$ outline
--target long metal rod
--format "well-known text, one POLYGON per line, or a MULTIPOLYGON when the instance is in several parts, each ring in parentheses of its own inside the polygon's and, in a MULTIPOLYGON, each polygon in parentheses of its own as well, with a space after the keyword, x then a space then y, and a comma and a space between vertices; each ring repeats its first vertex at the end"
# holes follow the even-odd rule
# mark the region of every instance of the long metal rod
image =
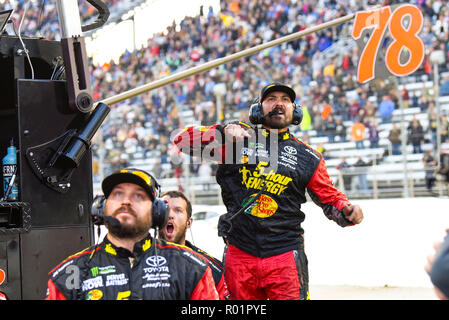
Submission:
POLYGON ((211 61, 174 74, 155 81, 102 100, 100 102, 109 105, 131 98, 151 90, 153 90, 171 83, 208 70, 218 66, 256 53, 271 47, 279 45, 286 42, 292 41, 315 32, 341 24, 352 20, 355 16, 355 14, 351 14, 303 30, 271 41, 230 55, 222 58, 216 59, 211 61))

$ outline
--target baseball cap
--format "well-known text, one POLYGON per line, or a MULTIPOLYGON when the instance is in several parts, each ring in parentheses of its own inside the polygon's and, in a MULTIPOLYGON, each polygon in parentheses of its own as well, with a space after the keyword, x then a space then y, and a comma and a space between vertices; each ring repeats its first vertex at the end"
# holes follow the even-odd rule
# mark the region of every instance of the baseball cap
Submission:
POLYGON ((148 194, 153 201, 156 197, 157 191, 159 189, 159 185, 152 175, 142 170, 138 169, 130 168, 126 168, 112 174, 105 178, 102 183, 102 189, 105 197, 108 198, 115 186, 121 183, 132 183, 137 185, 143 188, 148 194))
POLYGON ((292 103, 293 102, 294 102, 296 98, 296 95, 293 89, 283 84, 276 82, 269 84, 262 89, 261 92, 260 98, 260 102, 264 102, 263 101, 269 93, 276 91, 278 91, 286 93, 290 98, 292 103))

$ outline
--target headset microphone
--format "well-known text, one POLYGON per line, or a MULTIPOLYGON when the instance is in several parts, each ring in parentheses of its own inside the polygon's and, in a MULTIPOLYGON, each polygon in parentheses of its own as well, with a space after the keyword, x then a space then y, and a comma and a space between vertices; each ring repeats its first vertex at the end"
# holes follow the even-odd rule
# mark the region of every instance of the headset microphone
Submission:
POLYGON ((113 228, 117 228, 121 226, 121 224, 119 220, 110 216, 104 216, 103 218, 104 222, 108 224, 109 226, 113 228))
POLYGON ((263 116, 266 117, 272 117, 270 116, 281 114, 281 111, 280 113, 278 108, 276 108, 274 109, 267 114, 263 116))

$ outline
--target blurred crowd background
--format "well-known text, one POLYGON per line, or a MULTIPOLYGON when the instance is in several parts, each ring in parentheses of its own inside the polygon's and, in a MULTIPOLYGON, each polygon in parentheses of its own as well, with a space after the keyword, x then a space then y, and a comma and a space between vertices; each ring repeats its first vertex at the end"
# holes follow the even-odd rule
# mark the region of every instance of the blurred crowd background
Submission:
MULTIPOLYGON (((404 88, 399 90, 395 82, 380 79, 361 86, 356 80, 357 67, 360 51, 351 37, 352 23, 345 23, 236 61, 111 106, 112 111, 96 137, 94 148, 94 181, 99 181, 102 175, 142 159, 154 159, 152 169, 157 177, 179 177, 183 169, 170 161, 171 149, 170 134, 175 130, 194 124, 209 125, 234 119, 247 120, 249 106, 259 94, 260 89, 269 82, 278 81, 292 86, 297 94, 297 103, 303 107, 304 120, 300 126, 292 129, 301 139, 317 148, 326 156, 326 145, 355 140, 357 148, 379 148, 379 137, 382 124, 392 123, 388 134, 391 146, 389 153, 400 154, 400 130, 394 120, 393 111, 399 109, 400 98, 406 108, 417 108, 428 116, 424 124, 414 117, 407 125, 407 143, 413 146, 413 152, 425 154, 421 147, 425 143, 435 144, 435 92, 423 85, 418 94, 404 88), (315 137, 326 137, 325 144, 313 143, 315 137)), ((234 53, 339 17, 377 5, 378 1, 302 0, 222 0, 220 13, 204 7, 196 17, 187 17, 177 26, 173 24, 149 39, 147 45, 133 52, 125 51, 118 61, 112 61, 99 65, 90 64, 94 100, 100 100, 153 81, 193 66, 234 53)), ((449 46, 449 5, 447 1, 420 0, 409 2, 421 8, 424 18, 424 25, 420 35, 426 49, 423 63, 413 76, 401 81, 425 82, 431 80, 433 67, 429 57, 433 50, 443 50, 445 61, 440 67, 441 79, 439 96, 449 96, 448 58, 449 46)), ((26 36, 37 36, 56 40, 60 39, 59 25, 55 1, 16 1, 0 0, 0 9, 14 8, 13 20, 17 30, 25 8, 26 12, 21 32, 26 36)), ((190 164, 188 174, 193 176, 214 175, 214 164, 190 164)), ((86 23, 96 18, 96 10, 84 1, 79 1, 82 21, 86 23)), ((131 1, 105 0, 111 12, 121 12, 129 8, 131 1)), ((441 113, 441 142, 449 142, 449 124, 446 110, 441 113)))

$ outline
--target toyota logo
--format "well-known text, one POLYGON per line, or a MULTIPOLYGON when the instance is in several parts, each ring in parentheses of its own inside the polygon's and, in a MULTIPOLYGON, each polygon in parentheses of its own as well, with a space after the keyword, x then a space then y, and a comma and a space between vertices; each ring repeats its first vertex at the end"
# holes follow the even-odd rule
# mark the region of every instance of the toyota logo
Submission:
POLYGON ((294 155, 298 153, 297 152, 296 148, 295 148, 291 146, 285 146, 284 149, 287 153, 294 155))
POLYGON ((160 256, 151 256, 146 259, 146 261, 147 265, 151 267, 159 267, 165 265, 167 261, 166 260, 164 257, 160 256))

